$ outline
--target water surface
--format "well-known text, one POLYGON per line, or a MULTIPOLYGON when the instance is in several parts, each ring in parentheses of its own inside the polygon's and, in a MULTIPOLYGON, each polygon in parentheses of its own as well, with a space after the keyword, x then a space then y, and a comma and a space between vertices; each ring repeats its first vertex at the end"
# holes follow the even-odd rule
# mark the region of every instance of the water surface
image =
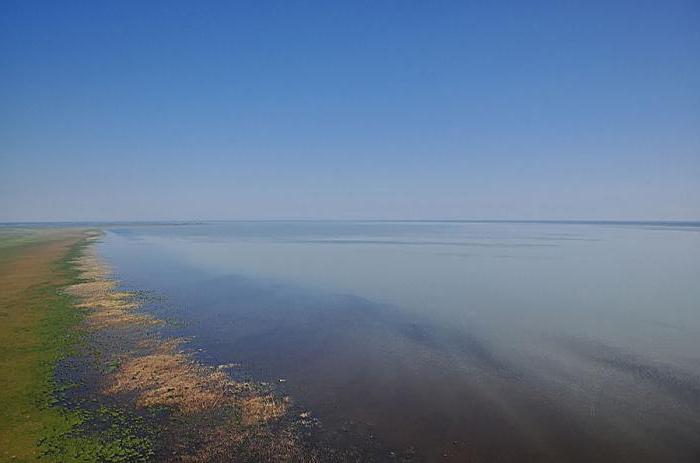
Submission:
POLYGON ((242 372, 276 383, 303 408, 320 418, 325 433, 358 445, 378 446, 388 452, 434 461, 700 461, 700 225, 688 223, 287 222, 210 223, 183 225, 112 226, 100 248, 127 287, 146 289, 164 297, 165 303, 153 308, 187 323, 182 332, 195 336, 193 345, 204 347, 211 362, 242 364, 242 372))

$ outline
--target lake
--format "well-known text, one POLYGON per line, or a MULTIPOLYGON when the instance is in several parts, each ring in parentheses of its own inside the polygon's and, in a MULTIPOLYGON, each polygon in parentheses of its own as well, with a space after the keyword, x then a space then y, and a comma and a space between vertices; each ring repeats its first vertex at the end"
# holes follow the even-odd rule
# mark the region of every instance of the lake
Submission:
POLYGON ((171 332, 194 337, 191 345, 206 362, 242 365, 235 373, 274 383, 300 407, 319 419, 325 436, 340 444, 377 448, 386 458, 407 456, 426 461, 700 461, 700 223, 386 222, 320 221, 254 221, 109 226, 98 249, 127 289, 146 290, 159 298, 146 308, 180 323, 171 332))

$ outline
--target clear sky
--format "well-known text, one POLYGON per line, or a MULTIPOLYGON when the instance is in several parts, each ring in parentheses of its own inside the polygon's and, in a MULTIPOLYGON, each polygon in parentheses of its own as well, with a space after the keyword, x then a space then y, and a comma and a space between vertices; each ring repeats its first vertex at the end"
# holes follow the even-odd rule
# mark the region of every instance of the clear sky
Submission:
POLYGON ((379 1, 187 1, 5 1, 0 2, 0 220, 113 220, 283 218, 345 218, 700 219, 700 3, 696 1, 379 1))

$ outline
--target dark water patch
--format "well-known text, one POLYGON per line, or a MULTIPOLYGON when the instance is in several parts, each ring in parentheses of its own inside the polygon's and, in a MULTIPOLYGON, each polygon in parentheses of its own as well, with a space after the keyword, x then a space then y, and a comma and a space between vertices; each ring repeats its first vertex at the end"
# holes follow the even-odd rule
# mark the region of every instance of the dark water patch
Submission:
POLYGON ((323 440, 354 443, 365 442, 364 448, 374 447, 380 455, 409 455, 416 461, 444 458, 456 461, 466 458, 483 461, 558 461, 564 455, 581 455, 569 461, 581 461, 602 455, 601 451, 591 453, 587 447, 602 448, 600 437, 583 427, 561 407, 541 396, 535 380, 498 355, 488 343, 476 334, 409 320, 391 308, 356 296, 315 293, 284 283, 234 276, 228 276, 197 283, 197 291, 190 292, 185 284, 177 301, 182 304, 183 316, 197 317, 182 333, 197 335, 192 345, 204 347, 212 362, 237 361, 253 376, 273 382, 297 400, 300 410, 308 408, 321 418, 323 440), (534 438, 526 423, 537 424, 534 438), (196 313, 187 309, 192 303, 196 313))
MULTIPOLYGON (((460 461, 467 458, 478 461, 628 461, 624 455, 634 455, 635 461, 653 452, 641 445, 638 449, 626 436, 605 425, 599 430, 571 414, 563 403, 542 394, 537 378, 508 361, 476 333, 414 320, 389 307, 357 296, 314 292, 288 283, 233 275, 190 283, 182 282, 168 300, 178 306, 176 313, 188 322, 176 332, 195 336, 192 346, 202 348, 211 363, 240 362, 242 376, 266 379, 296 399, 299 412, 308 409, 321 419, 319 433, 312 438, 355 453, 359 446, 379 459, 410 455, 411 461, 442 459, 460 461)), ((660 371, 616 353, 610 358, 594 348, 595 360, 652 381, 661 379, 660 371)))
POLYGON ((512 377, 518 376, 515 367, 511 365, 503 358, 498 357, 485 340, 472 333, 462 330, 455 330, 426 323, 421 323, 402 321, 396 317, 391 321, 388 317, 383 320, 388 331, 395 331, 398 335, 429 349, 437 355, 446 355, 469 361, 473 365, 490 374, 506 375, 512 377))

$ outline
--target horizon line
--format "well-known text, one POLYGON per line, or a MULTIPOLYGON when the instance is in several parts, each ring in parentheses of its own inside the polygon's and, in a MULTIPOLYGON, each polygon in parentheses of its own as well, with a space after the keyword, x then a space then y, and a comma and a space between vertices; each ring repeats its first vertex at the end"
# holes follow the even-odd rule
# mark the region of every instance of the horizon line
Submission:
POLYGON ((160 219, 146 220, 142 219, 130 220, 30 220, 0 221, 0 225, 5 226, 9 225, 58 224, 156 224, 191 225, 213 223, 260 222, 374 222, 379 223, 383 222, 408 223, 534 223, 569 224, 662 224, 685 225, 700 225, 700 219, 505 219, 388 219, 356 218, 352 219, 332 218, 283 218, 265 219, 260 218, 256 219, 160 219))

